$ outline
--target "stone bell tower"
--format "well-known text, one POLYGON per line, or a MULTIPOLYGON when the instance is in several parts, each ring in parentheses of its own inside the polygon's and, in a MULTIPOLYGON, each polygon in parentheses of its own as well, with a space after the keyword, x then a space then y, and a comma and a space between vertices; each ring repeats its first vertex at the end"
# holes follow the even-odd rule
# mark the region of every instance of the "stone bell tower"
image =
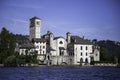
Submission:
POLYGON ((41 19, 37 17, 34 17, 30 19, 30 33, 29 31, 30 40, 32 40, 34 38, 41 38, 41 19))

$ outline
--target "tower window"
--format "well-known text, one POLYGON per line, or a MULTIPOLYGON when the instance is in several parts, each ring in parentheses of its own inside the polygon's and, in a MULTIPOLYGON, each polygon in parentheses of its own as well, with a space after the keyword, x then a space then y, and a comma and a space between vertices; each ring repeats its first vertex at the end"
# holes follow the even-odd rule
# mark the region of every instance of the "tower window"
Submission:
POLYGON ((87 57, 87 53, 86 51, 86 55, 87 57))
POLYGON ((36 22, 38 26, 39 24, 38 20, 37 22, 36 22))

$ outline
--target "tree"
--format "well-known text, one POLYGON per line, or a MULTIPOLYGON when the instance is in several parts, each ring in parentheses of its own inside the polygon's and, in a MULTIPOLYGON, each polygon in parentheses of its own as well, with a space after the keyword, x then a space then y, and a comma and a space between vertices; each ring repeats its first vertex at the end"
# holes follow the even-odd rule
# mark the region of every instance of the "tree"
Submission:
POLYGON ((37 60, 38 54, 38 53, 39 52, 35 51, 31 53, 32 55, 32 62, 34 63, 38 63, 38 58, 37 60))
POLYGON ((4 66, 17 66, 16 57, 17 56, 11 56, 7 57, 7 58, 4 63, 4 66))
POLYGON ((105 48, 101 48, 101 52, 100 57, 101 61, 108 61, 109 57, 110 57, 109 54, 108 50, 105 48))
POLYGON ((8 51, 10 39, 9 32, 6 28, 2 28, 0 39, 0 58, 1 56, 0 60, 1 58, 0 63, 3 63, 8 56, 8 51))
POLYGON ((15 50, 16 44, 16 36, 15 38, 14 34, 10 33, 10 35, 8 36, 10 36, 9 49, 9 55, 14 55, 15 51, 14 53, 15 50))
POLYGON ((26 62, 25 58, 26 58, 24 54, 20 54, 22 55, 18 55, 16 58, 17 65, 19 65, 20 66, 25 64, 26 62))
POLYGON ((11 33, 9 33, 9 31, 5 28, 3 27, 1 32, 0 35, 0 63, 4 63, 4 62, 7 58, 8 57, 14 55, 14 50, 16 46, 16 40, 15 36, 11 33))

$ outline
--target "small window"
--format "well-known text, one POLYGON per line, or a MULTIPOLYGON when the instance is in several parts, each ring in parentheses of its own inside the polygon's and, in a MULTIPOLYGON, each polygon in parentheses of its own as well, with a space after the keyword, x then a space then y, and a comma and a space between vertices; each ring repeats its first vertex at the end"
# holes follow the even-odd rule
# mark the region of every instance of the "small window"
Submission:
POLYGON ((98 56, 98 54, 95 55, 98 56))
POLYGON ((82 57, 82 53, 81 51, 81 55, 82 57))
POLYGON ((45 46, 42 47, 45 48, 45 46))
POLYGON ((39 25, 39 21, 37 21, 37 25, 39 25))
POLYGON ((24 53, 24 50, 22 50, 22 53, 24 53))
POLYGON ((61 42, 60 40, 59 44, 63 44, 62 40, 61 42))
POLYGON ((88 55, 86 51, 86 57, 88 55))
POLYGON ((44 55, 44 50, 43 53, 44 55))
POLYGON ((81 45, 80 50, 82 50, 82 46, 81 45))
POLYGON ((39 46, 36 46, 36 48, 39 48, 39 46))
POLYGON ((88 50, 88 47, 86 45, 86 50, 88 50))
POLYGON ((71 56, 74 56, 74 53, 71 52, 71 56))

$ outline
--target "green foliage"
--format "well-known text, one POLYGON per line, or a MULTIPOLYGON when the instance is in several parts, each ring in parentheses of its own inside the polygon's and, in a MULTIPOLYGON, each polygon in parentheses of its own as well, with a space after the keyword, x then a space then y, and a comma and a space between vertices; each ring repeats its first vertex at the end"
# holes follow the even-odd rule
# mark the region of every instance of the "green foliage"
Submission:
POLYGON ((26 63, 36 63, 37 65, 38 61, 37 59, 38 55, 37 51, 31 52, 28 53, 28 50, 24 51, 26 52, 25 59, 26 59, 26 63))
POLYGON ((14 55, 14 51, 16 44, 16 40, 15 36, 11 33, 9 33, 9 32, 6 28, 2 28, 2 30, 0 34, 0 63, 4 63, 5 60, 10 56, 14 55))
POLYGON ((4 65, 5 66, 17 66, 16 57, 14 56, 10 56, 5 60, 4 65))
POLYGON ((97 41, 96 39, 92 41, 94 42, 100 46, 100 61, 105 62, 109 62, 114 63, 119 62, 120 64, 120 42, 117 42, 109 40, 105 40, 97 41), (116 61, 116 59, 117 59, 117 60, 116 61))
POLYGON ((6 28, 2 28, 2 31, 0 33, 0 63, 4 64, 6 66, 18 66, 25 65, 27 62, 29 64, 34 63, 38 63, 37 57, 38 55, 36 51, 34 52, 27 52, 30 50, 27 50, 25 51, 26 55, 21 54, 20 56, 18 52, 15 52, 16 42, 21 43, 29 41, 28 40, 26 37, 26 36, 19 35, 15 35, 11 33, 9 33, 9 32, 6 28))
POLYGON ((17 34, 15 36, 18 44, 19 43, 20 44, 29 42, 28 36, 27 35, 17 34))
POLYGON ((26 61, 25 63, 25 55, 21 54, 22 55, 18 55, 16 58, 18 59, 16 59, 17 63, 18 66, 25 65, 26 61))

